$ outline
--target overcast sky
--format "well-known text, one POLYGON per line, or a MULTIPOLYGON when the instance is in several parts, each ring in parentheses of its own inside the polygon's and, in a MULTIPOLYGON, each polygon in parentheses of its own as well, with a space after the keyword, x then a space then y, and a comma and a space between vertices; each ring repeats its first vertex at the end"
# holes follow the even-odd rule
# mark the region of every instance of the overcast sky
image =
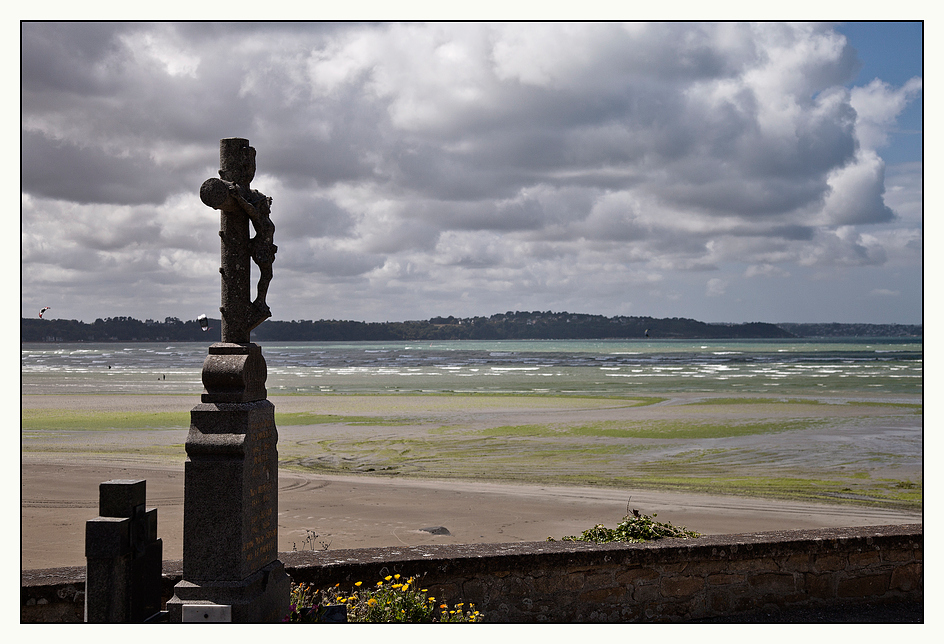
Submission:
POLYGON ((124 315, 140 318, 219 316, 219 216, 199 201, 199 186, 219 170, 219 138, 246 137, 258 152, 254 188, 270 196, 278 252, 268 299, 274 319, 404 320, 530 310, 693 318, 714 321, 921 323, 922 317, 922 34, 921 25, 604 23, 284 24, 24 23, 22 27, 21 314, 33 318, 44 305, 52 317, 86 320, 124 315))

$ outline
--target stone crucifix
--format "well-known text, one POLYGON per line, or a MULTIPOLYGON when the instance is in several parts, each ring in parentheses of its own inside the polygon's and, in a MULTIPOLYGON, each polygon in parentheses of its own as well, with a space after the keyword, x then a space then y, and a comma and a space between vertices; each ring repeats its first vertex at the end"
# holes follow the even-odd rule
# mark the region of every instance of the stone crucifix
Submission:
POLYGON ((278 434, 274 418, 274 405, 266 398, 266 363, 260 346, 250 342, 250 331, 272 315, 265 301, 277 248, 273 243, 274 226, 269 218, 271 198, 249 187, 255 173, 255 151, 243 137, 220 140, 220 179, 208 179, 199 189, 203 203, 221 211, 221 289, 222 341, 211 345, 203 365, 201 402, 191 410, 191 423, 186 443, 183 558, 182 578, 167 605, 169 621, 178 622, 216 618, 242 623, 278 621, 288 613, 290 581, 278 556, 278 434), (250 270, 253 261, 261 270, 255 300, 251 299, 250 270), (250 239, 250 223, 256 232, 250 239))
POLYGON ((255 160, 256 152, 245 138, 227 138, 220 141, 220 179, 212 178, 204 182, 200 190, 201 201, 208 206, 221 211, 221 290, 222 342, 240 344, 250 342, 250 331, 272 315, 265 301, 277 249, 273 242, 275 227, 269 216, 272 199, 249 187, 256 170, 255 160), (250 259, 257 264, 260 274, 255 301, 250 299, 250 259), (255 229, 255 237, 249 238, 249 223, 255 229))

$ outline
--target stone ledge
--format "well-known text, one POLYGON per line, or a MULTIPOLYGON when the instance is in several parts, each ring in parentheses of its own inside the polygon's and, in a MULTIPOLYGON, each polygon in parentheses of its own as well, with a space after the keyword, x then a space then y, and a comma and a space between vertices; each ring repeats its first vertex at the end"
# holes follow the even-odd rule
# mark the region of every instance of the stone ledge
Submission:
POLYGON ((811 553, 834 551, 834 542, 860 541, 863 549, 874 550, 873 540, 903 539, 913 541, 918 549, 923 539, 923 524, 897 525, 786 531, 703 536, 696 539, 662 539, 650 542, 597 544, 581 542, 523 542, 496 544, 429 545, 345 550, 284 552, 278 555, 288 568, 303 566, 369 565, 379 562, 432 561, 516 557, 526 560, 531 556, 571 558, 574 562, 605 560, 616 553, 635 558, 651 558, 656 553, 663 564, 688 559, 695 555, 701 558, 721 560, 743 555, 753 558, 767 554, 773 554, 787 544, 794 552, 799 542, 806 542, 811 553))
MULTIPOLYGON (((280 552, 279 557, 288 571, 297 567, 319 566, 358 565, 414 561, 441 561, 515 556, 520 557, 555 555, 587 560, 607 557, 615 553, 634 554, 658 552, 661 560, 667 563, 680 555, 702 554, 711 549, 711 558, 722 559, 721 551, 734 555, 742 549, 754 556, 783 544, 805 542, 814 550, 830 551, 830 542, 842 540, 861 540, 864 547, 870 539, 900 537, 923 542, 923 524, 897 525, 731 534, 727 535, 708 535, 693 539, 668 539, 636 544, 621 543, 601 544, 563 541, 409 546, 325 551, 280 552)), ((22 588, 85 582, 85 566, 21 570, 21 584, 22 588)), ((164 560, 162 576, 176 583, 182 576, 182 560, 164 560)))

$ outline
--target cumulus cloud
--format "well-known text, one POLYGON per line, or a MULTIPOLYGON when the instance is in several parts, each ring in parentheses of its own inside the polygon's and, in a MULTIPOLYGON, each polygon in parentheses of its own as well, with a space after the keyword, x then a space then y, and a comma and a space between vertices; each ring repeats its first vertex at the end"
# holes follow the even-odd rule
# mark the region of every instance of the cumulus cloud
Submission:
MULTIPOLYGON (((920 172, 889 171, 880 155, 901 111, 921 93, 919 76, 898 88, 877 79, 862 87, 848 87, 858 68, 855 52, 829 25, 768 23, 315 24, 25 23, 23 27, 23 286, 47 292, 81 282, 106 284, 115 303, 123 287, 127 306, 153 318, 166 312, 146 308, 178 284, 178 306, 196 307, 217 297, 218 280, 208 278, 218 255, 217 217, 195 197, 202 180, 216 175, 219 138, 243 135, 258 149, 255 186, 272 197, 278 253, 271 296, 276 317, 351 317, 403 319, 443 313, 483 314, 535 299, 573 310, 642 314, 638 289, 710 270, 759 279, 790 277, 792 266, 873 266, 904 258, 920 240, 920 172), (895 229, 896 216, 908 218, 909 228, 895 229)), ((707 296, 724 298, 728 274, 701 281, 707 296)), ((664 288, 646 302, 660 306, 681 291, 664 288)))
POLYGON ((878 79, 872 80, 867 86, 852 88, 850 104, 856 112, 856 132, 858 140, 863 148, 874 150, 888 145, 888 132, 894 128, 896 118, 904 109, 922 90, 922 79, 916 77, 911 79, 898 89, 878 79))
POLYGON ((718 278, 712 278, 707 281, 706 295, 709 297, 716 297, 723 296, 726 292, 728 284, 725 280, 718 278))

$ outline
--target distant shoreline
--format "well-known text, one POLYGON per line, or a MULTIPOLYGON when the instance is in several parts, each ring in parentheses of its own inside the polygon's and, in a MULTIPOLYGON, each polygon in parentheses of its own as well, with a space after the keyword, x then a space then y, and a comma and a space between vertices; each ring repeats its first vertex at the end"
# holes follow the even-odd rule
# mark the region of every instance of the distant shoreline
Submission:
MULTIPOLYGON (((517 340, 706 339, 849 338, 855 337, 900 338, 923 338, 923 325, 847 323, 707 323, 685 318, 659 318, 632 316, 606 316, 568 313, 510 311, 485 317, 457 318, 453 316, 401 322, 369 322, 342 320, 267 320, 252 333, 254 341, 344 341, 517 340)), ((220 341, 220 320, 209 318, 210 331, 204 332, 196 320, 184 321, 168 317, 162 322, 151 320, 140 321, 129 317, 98 319, 91 324, 76 320, 21 318, 21 342, 83 342, 220 341)))

